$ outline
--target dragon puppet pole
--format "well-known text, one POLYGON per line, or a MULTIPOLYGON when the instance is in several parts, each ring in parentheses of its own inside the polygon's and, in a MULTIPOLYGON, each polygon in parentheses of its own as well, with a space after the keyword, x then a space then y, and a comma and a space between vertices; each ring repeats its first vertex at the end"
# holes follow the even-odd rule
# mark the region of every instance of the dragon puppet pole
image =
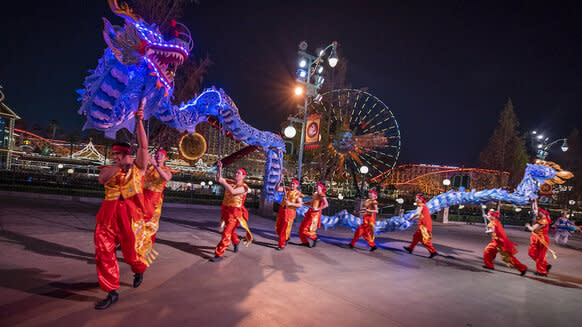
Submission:
POLYGON ((488 229, 488 225, 485 211, 483 207, 483 205, 481 205, 482 216, 483 216, 484 221, 484 225, 486 232, 488 229))

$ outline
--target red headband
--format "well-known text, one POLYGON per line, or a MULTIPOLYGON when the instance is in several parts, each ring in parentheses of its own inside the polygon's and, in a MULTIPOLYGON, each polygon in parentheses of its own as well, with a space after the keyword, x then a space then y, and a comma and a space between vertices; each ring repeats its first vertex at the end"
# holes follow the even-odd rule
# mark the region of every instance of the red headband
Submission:
POLYGON ((246 170, 244 168, 240 168, 236 171, 238 172, 239 171, 241 172, 243 176, 246 176, 247 174, 246 170))
POLYGON ((371 190, 368 192, 375 194, 377 197, 377 192, 375 190, 371 190))
POLYGON ((425 205, 426 203, 426 201, 422 195, 416 195, 416 198, 421 200, 425 205))
POLYGON ((293 179, 291 183, 292 184, 294 184, 299 185, 299 181, 297 179, 293 179))
POLYGON ((496 218, 499 218, 500 217, 500 213, 496 211, 491 211, 488 213, 492 216, 496 218))
POLYGON ((130 152, 130 148, 125 146, 119 145, 113 145, 112 150, 113 151, 121 152, 126 154, 130 152))
POLYGON ((325 185, 322 185, 324 184, 318 182, 317 185, 318 187, 319 185, 322 189, 322 192, 325 193, 326 189, 325 185))
POLYGON ((167 154, 166 150, 162 149, 158 149, 157 152, 158 153, 163 153, 167 158, 167 154))

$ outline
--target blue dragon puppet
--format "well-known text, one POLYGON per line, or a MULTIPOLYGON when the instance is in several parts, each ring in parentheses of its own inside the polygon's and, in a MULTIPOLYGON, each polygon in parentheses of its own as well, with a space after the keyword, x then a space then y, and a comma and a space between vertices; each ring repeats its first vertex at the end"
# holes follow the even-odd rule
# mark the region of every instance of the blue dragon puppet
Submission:
POLYGON ((79 90, 81 105, 78 113, 86 116, 86 123, 83 129, 91 128, 104 131, 107 138, 115 138, 116 132, 123 128, 133 131, 135 124, 133 117, 142 98, 146 98, 147 102, 144 111, 145 119, 155 117, 164 123, 179 130, 194 133, 196 125, 200 122, 212 120, 221 124, 223 129, 234 139, 262 149, 266 152, 266 160, 263 193, 271 200, 280 177, 282 166, 282 155, 285 150, 284 142, 280 136, 269 132, 258 130, 242 121, 234 101, 221 89, 207 89, 199 96, 179 106, 171 104, 174 87, 174 78, 177 67, 187 59, 193 46, 189 30, 182 24, 173 22, 174 29, 169 37, 161 34, 155 24, 149 24, 136 14, 123 2, 120 6, 116 0, 108 0, 111 10, 118 16, 124 19, 124 26, 114 26, 104 17, 105 28, 103 34, 107 47, 95 70, 91 70, 84 82, 84 89, 79 90))
MULTIPOLYGON (((524 205, 528 203, 533 199, 537 199, 540 185, 545 183, 550 185, 557 184, 562 184, 568 179, 573 177, 573 173, 561 169, 560 165, 548 161, 538 160, 533 164, 528 164, 525 170, 524 177, 513 193, 509 193, 507 190, 499 189, 488 189, 480 191, 471 190, 469 193, 462 188, 457 191, 452 190, 434 197, 426 204, 431 214, 435 213, 453 205, 478 204, 484 204, 493 201, 502 201, 511 203, 517 205, 524 205)), ((388 219, 376 222, 374 230, 376 234, 397 230, 405 230, 413 224, 409 219, 415 212, 413 209, 402 216, 395 216, 388 219)), ((355 229, 362 223, 362 219, 350 214, 347 210, 343 210, 333 216, 326 216, 322 215, 322 225, 326 228, 332 227, 340 225, 355 229)), ((305 206, 297 209, 298 215, 304 215, 308 208, 305 206)), ((276 194, 277 201, 281 198, 281 194, 276 194)))

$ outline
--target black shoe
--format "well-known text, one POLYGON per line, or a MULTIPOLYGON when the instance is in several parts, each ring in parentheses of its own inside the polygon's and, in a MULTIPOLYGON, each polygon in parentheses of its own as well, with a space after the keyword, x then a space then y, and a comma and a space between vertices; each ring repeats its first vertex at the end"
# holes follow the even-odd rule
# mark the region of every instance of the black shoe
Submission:
POLYGON ((133 287, 136 288, 140 286, 143 280, 143 273, 139 273, 141 274, 134 274, 133 287))
POLYGON ((214 257, 209 260, 212 262, 218 262, 222 260, 224 258, 215 255, 214 257))
POLYGON ((354 249, 354 247, 350 242, 348 245, 350 249, 354 249))
POLYGON ((546 270, 547 268, 547 273, 549 273, 552 267, 552 265, 550 264, 548 264, 546 270))
POLYGON ((281 251, 285 249, 284 247, 277 246, 276 250, 281 251))
POLYGON ((543 277, 547 277, 547 273, 543 274, 545 273, 540 273, 536 271, 534 274, 534 275, 543 277))
POLYGON ((241 243, 236 243, 238 244, 234 244, 234 251, 236 254, 239 250, 239 244, 241 243))
POLYGON ((496 270, 494 268, 483 265, 482 267, 486 269, 492 270, 496 270))
POLYGON ((407 251, 407 252, 411 254, 413 250, 412 248, 405 246, 402 247, 407 251))
POLYGON ((520 272, 520 275, 523 276, 526 274, 527 270, 524 270, 520 272))
POLYGON ((313 240, 313 244, 311 246, 312 248, 316 246, 316 245, 319 240, 318 238, 317 238, 313 240))
POLYGON ((373 246, 370 250, 370 252, 372 252, 378 249, 378 247, 377 246, 373 246))
POLYGON ((102 310, 106 309, 113 304, 118 301, 119 296, 117 292, 115 291, 110 291, 105 299, 95 304, 95 309, 98 310, 102 310))
POLYGON ((432 258, 438 255, 438 252, 432 252, 434 253, 430 253, 429 258, 432 258))
POLYGON ((301 243, 301 246, 305 246, 310 248, 311 246, 308 240, 308 243, 301 243))

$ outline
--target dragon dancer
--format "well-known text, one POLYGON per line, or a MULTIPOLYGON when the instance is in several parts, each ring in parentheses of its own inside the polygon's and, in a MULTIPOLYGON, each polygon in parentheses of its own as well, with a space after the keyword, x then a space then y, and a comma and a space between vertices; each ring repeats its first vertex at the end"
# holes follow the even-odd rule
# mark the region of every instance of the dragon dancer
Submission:
POLYGON ((408 220, 418 219, 418 228, 413 236, 412 243, 408 247, 404 245, 404 249, 411 254, 418 242, 422 243, 430 253, 429 259, 439 254, 438 253, 433 246, 431 241, 432 237, 432 221, 429 209, 426 205, 426 201, 422 195, 418 194, 416 197, 417 210, 415 214, 411 216, 408 220))
POLYGON ((378 211, 377 192, 373 190, 369 190, 368 198, 365 202, 363 210, 360 212, 364 213, 363 220, 362 224, 356 229, 353 240, 349 243, 349 247, 353 249, 355 245, 359 238, 363 236, 365 240, 370 247, 371 252, 376 250, 378 248, 374 242, 375 237, 375 233, 374 228, 376 219, 376 215, 378 211))
POLYGON ((550 240, 548 234, 551 223, 549 212, 541 208, 537 209, 536 219, 533 226, 528 223, 524 226, 531 231, 530 244, 528 251, 529 256, 536 262, 536 270, 535 275, 546 277, 552 267, 553 266, 546 261, 546 254, 548 250, 552 251, 549 247, 550 240))
POLYGON ((101 169, 98 180, 105 188, 105 198, 96 217, 97 223, 94 236, 95 244, 95 255, 99 285, 102 290, 108 293, 107 297, 95 305, 95 309, 101 310, 107 308, 118 300, 119 296, 116 290, 120 287, 119 269, 116 254, 116 248, 119 243, 125 260, 131 267, 134 274, 133 288, 137 288, 142 282, 146 266, 136 247, 135 236, 132 224, 138 221, 143 221, 147 214, 143 190, 143 179, 148 160, 148 143, 142 120, 145 102, 144 98, 135 114, 137 139, 138 143, 137 156, 135 160, 131 154, 129 144, 121 143, 116 143, 112 148, 113 165, 106 166, 101 169))
POLYGON ((177 171, 170 168, 165 165, 167 157, 167 152, 163 149, 159 149, 156 153, 154 157, 149 157, 149 165, 145 174, 144 193, 145 202, 148 207, 148 218, 133 223, 133 228, 136 233, 136 249, 142 250, 138 254, 145 259, 146 266, 150 264, 157 254, 153 247, 154 240, 159 227, 159 220, 161 216, 164 195, 163 193, 167 183, 177 171))
POLYGON ((225 187, 225 192, 221 210, 221 219, 222 237, 215 250, 215 256, 209 261, 216 262, 221 261, 225 251, 229 247, 231 242, 234 244, 234 253, 238 252, 240 240, 236 232, 237 226, 242 226, 246 231, 246 240, 249 244, 253 239, 247 223, 248 219, 248 212, 244 204, 249 188, 245 182, 246 172, 243 168, 239 168, 236 172, 234 181, 226 179, 222 177, 222 161, 217 161, 217 171, 216 180, 225 187))
POLYGON ((301 207, 303 204, 303 194, 298 190, 299 182, 297 179, 293 179, 289 187, 284 187, 282 183, 284 176, 281 174, 281 179, 277 187, 277 192, 284 192, 283 199, 279 208, 275 229, 279 239, 277 250, 282 250, 285 248, 286 244, 290 237, 293 224, 296 214, 296 209, 301 207))
POLYGON ((321 227, 321 216, 322 210, 328 207, 328 202, 325 193, 325 186, 318 182, 316 186, 316 192, 312 196, 311 200, 306 203, 309 208, 305 215, 300 227, 299 234, 300 239, 303 245, 310 247, 315 247, 319 239, 318 238, 316 233, 317 229, 321 227), (310 244, 309 239, 313 240, 313 244, 310 244))
POLYGON ((489 213, 483 216, 490 222, 488 223, 486 233, 491 234, 492 239, 485 249, 483 255, 484 263, 483 268, 494 270, 493 260, 498 252, 499 252, 507 266, 513 265, 521 273, 521 277, 525 275, 527 271, 527 267, 518 260, 514 255, 518 252, 515 248, 515 244, 509 240, 499 219, 500 215, 499 211, 489 211, 489 213))

